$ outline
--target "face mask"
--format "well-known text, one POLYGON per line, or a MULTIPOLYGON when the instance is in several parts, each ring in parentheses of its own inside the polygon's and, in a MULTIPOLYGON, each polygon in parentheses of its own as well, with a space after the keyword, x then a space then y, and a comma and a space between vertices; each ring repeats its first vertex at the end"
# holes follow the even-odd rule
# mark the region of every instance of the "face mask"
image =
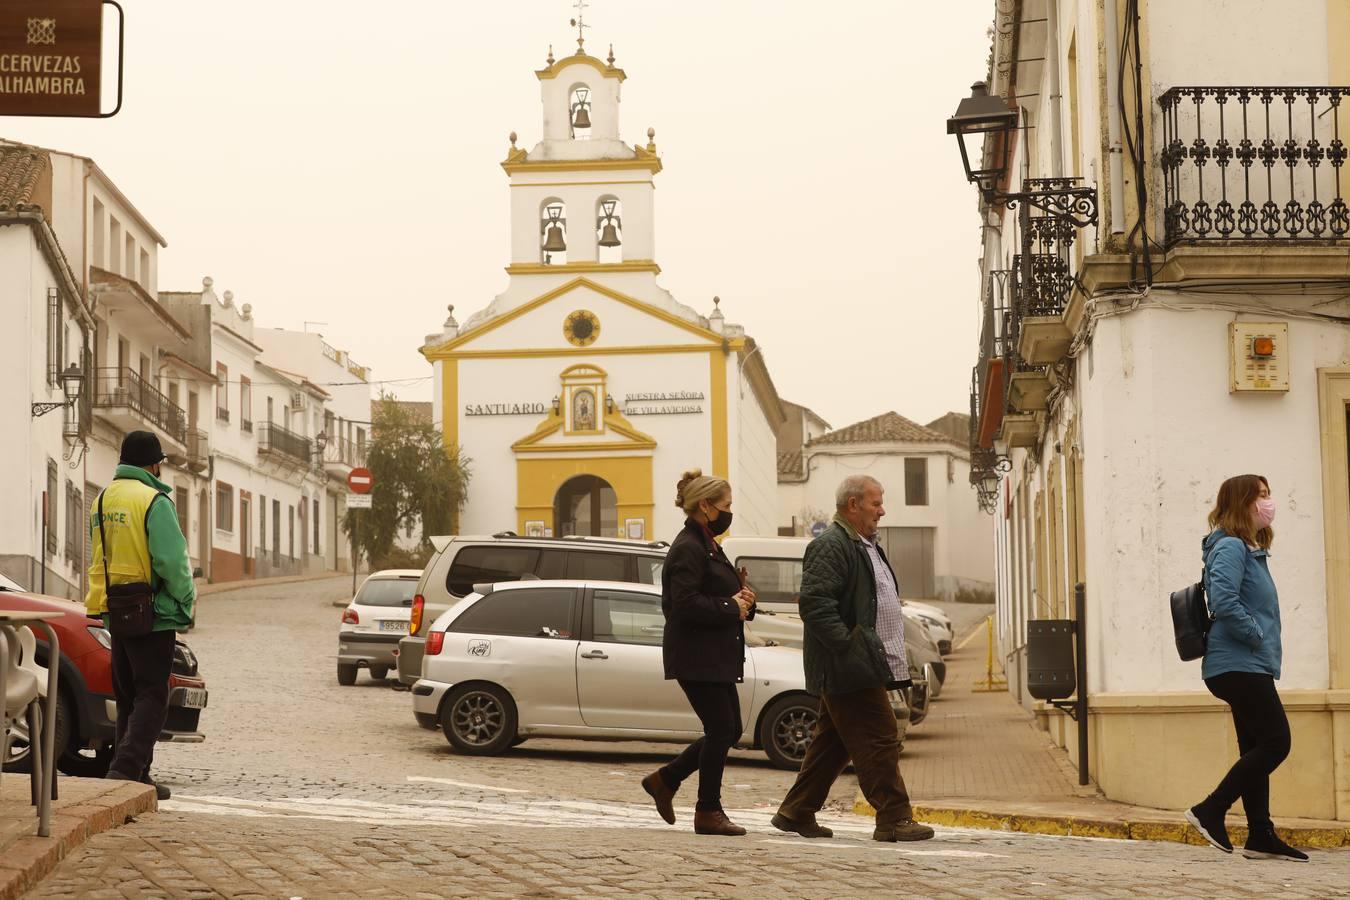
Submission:
POLYGON ((714 536, 723 534, 729 529, 732 523, 733 516, 731 512, 727 510, 718 510, 717 517, 709 521, 708 526, 709 530, 714 536))
POLYGON ((1256 501, 1256 509, 1255 518, 1258 528, 1267 528, 1273 523, 1276 513, 1276 502, 1271 498, 1261 498, 1256 501))

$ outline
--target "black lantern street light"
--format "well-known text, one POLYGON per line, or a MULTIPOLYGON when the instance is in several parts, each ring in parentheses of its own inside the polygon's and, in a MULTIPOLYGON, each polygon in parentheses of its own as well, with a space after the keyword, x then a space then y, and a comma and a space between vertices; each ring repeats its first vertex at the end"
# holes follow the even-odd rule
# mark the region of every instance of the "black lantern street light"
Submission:
POLYGON ((947 120, 947 133, 956 135, 968 181, 979 186, 986 199, 992 201, 998 186, 1007 172, 1012 139, 1017 127, 1018 113, 998 97, 989 95, 987 83, 980 81, 972 86, 971 96, 961 101, 954 116, 947 120), (991 135, 994 139, 993 152, 986 162, 985 139, 991 135))
POLYGON ((58 376, 65 398, 65 402, 32 402, 30 412, 32 417, 37 418, 57 409, 66 408, 72 408, 79 402, 84 384, 84 374, 76 364, 72 363, 58 376))
POLYGON ((315 438, 315 444, 320 465, 324 460, 326 447, 328 443, 328 437, 324 430, 320 430, 315 438))

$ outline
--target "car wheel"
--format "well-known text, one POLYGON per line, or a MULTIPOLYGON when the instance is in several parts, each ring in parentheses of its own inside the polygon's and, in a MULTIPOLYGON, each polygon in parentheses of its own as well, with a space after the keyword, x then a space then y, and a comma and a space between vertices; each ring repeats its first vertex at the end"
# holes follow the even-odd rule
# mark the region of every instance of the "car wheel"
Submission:
MULTIPOLYGON (((26 718, 21 716, 11 724, 8 754, 3 763, 3 771, 27 773, 31 770, 31 752, 26 718)), ((55 756, 59 759, 64 753, 70 738, 70 701, 65 693, 61 692, 58 696, 55 731, 55 756)))
POLYGON ((389 671, 389 666, 371 666, 369 670, 371 677, 377 680, 381 680, 385 679, 389 671))
POLYGON ((339 684, 343 686, 350 686, 355 684, 357 677, 358 667, 353 664, 345 664, 339 663, 337 666, 337 679, 339 684))
POLYGON ((446 698, 441 719, 443 733, 456 751, 471 755, 498 755, 505 752, 516 738, 517 712, 514 703, 507 692, 494 685, 478 683, 460 686, 446 698))
POLYGON ((105 778, 114 755, 114 746, 109 742, 97 748, 87 748, 69 751, 58 759, 58 770, 72 777, 97 778, 105 778))
POLYGON ((818 701, 806 695, 796 694, 781 697, 772 702, 761 720, 760 743, 769 759, 776 767, 788 770, 799 770, 818 720, 818 701))

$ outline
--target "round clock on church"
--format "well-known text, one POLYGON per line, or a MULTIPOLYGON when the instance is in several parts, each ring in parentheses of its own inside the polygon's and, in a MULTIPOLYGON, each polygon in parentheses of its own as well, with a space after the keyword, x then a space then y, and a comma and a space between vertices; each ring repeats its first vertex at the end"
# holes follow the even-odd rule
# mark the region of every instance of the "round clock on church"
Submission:
POLYGON ((590 345, 597 339, 600 331, 600 323, 595 314, 587 310, 577 310, 568 315, 564 323, 563 331, 566 338, 573 346, 584 347, 590 345))

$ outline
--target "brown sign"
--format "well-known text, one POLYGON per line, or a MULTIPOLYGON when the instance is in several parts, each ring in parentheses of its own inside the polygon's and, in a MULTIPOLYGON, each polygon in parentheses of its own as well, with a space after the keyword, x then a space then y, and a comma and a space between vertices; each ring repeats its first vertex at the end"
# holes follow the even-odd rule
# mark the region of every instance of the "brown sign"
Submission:
POLYGON ((0 115, 31 115, 89 117, 100 114, 100 77, 103 7, 102 0, 5 0, 0 5, 0 115))

